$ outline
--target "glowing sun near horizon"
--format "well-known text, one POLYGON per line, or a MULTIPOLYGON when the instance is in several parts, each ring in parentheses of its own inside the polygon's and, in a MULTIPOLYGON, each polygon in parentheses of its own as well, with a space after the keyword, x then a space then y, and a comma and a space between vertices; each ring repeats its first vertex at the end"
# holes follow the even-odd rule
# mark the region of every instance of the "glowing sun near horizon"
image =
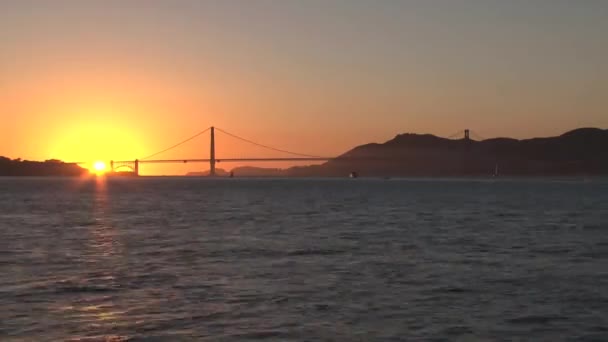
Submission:
POLYGON ((93 164, 93 171, 98 174, 100 174, 105 173, 106 169, 106 165, 105 162, 101 161, 95 161, 93 164))

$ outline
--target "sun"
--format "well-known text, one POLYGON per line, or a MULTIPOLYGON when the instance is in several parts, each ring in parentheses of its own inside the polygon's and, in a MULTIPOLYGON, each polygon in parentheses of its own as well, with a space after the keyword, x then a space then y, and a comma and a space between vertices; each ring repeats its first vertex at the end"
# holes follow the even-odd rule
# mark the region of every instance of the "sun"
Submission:
POLYGON ((106 170, 106 164, 102 161, 97 161, 93 163, 93 168, 96 173, 100 174, 105 172, 106 170))

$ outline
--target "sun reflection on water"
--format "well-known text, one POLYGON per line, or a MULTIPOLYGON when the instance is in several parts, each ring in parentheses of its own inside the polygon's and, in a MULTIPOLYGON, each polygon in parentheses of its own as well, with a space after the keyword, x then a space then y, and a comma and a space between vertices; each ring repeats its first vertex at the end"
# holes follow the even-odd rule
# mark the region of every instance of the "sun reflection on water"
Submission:
POLYGON ((91 215, 92 223, 88 228, 88 252, 83 253, 83 261, 87 268, 79 278, 71 281, 70 286, 74 288, 77 293, 68 305, 57 307, 56 312, 60 313, 81 326, 81 334, 75 334, 73 341, 124 341, 129 340, 127 336, 116 335, 117 329, 124 327, 128 313, 125 308, 121 308, 117 292, 121 287, 121 272, 124 268, 124 250, 118 229, 112 224, 111 215, 111 205, 106 177, 96 177, 92 197, 92 208, 91 215))

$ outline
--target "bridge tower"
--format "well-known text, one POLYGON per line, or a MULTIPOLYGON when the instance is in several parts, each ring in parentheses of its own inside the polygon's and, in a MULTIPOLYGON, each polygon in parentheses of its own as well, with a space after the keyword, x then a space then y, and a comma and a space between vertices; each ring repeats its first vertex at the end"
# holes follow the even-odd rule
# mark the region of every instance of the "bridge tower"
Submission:
POLYGON ((139 161, 137 158, 134 162, 134 172, 136 176, 139 176, 139 161))
POLYGON ((210 163, 209 176, 213 177, 216 176, 215 163, 216 165, 215 150, 215 149, 214 126, 213 128, 213 125, 210 129, 210 163))
POLYGON ((470 131, 469 129, 465 129, 464 132, 465 135, 464 138, 467 142, 468 141, 470 140, 470 131))

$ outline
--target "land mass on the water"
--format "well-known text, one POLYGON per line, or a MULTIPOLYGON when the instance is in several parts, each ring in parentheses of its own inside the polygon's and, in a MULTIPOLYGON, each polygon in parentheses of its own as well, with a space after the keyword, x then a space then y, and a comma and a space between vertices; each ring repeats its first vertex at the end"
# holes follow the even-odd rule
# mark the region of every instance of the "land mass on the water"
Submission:
MULTIPOLYGON (((232 173, 233 176, 244 177, 283 177, 288 176, 287 169, 273 168, 267 168, 248 166, 243 166, 234 168, 229 171, 221 168, 216 168, 216 176, 223 177, 228 176, 232 173)), ((209 176, 209 171, 208 170, 201 172, 190 172, 185 175, 189 176, 209 176)))
MULTIPOLYGON (((189 172, 185 175, 187 176, 198 177, 205 176, 209 176, 210 174, 209 170, 205 170, 207 171, 197 172, 189 172)), ((216 176, 220 177, 224 177, 229 176, 230 172, 227 171, 221 168, 216 168, 215 170, 216 176)))
POLYGON ((80 176, 88 174, 88 170, 71 163, 67 163, 57 160, 49 160, 42 162, 17 159, 11 159, 0 156, 0 176, 80 176))
MULTIPOLYGON (((452 140, 428 134, 400 134, 383 143, 372 143, 358 146, 335 158, 319 165, 291 167, 287 169, 263 168, 244 166, 230 170, 216 169, 217 176, 229 176, 231 172, 236 177, 347 177, 352 171, 364 177, 459 177, 500 175, 501 176, 608 176, 608 130, 596 128, 581 128, 553 137, 525 139, 497 138, 478 141, 468 139, 452 140)), ((38 162, 0 157, 0 176, 79 176, 88 174, 87 170, 74 164, 53 160, 38 162)), ((209 171, 189 173, 190 176, 207 176, 209 171)))
POLYGON ((565 133, 560 136, 519 140, 510 138, 496 138, 479 141, 469 139, 451 140, 428 134, 401 134, 383 143, 373 143, 357 146, 336 158, 320 165, 294 167, 286 169, 269 169, 249 167, 236 168, 232 170, 234 177, 259 176, 314 177, 346 177, 352 172, 357 172, 360 176, 381 177, 458 177, 481 176, 595 176, 608 175, 608 130, 593 128, 582 128, 565 133))

